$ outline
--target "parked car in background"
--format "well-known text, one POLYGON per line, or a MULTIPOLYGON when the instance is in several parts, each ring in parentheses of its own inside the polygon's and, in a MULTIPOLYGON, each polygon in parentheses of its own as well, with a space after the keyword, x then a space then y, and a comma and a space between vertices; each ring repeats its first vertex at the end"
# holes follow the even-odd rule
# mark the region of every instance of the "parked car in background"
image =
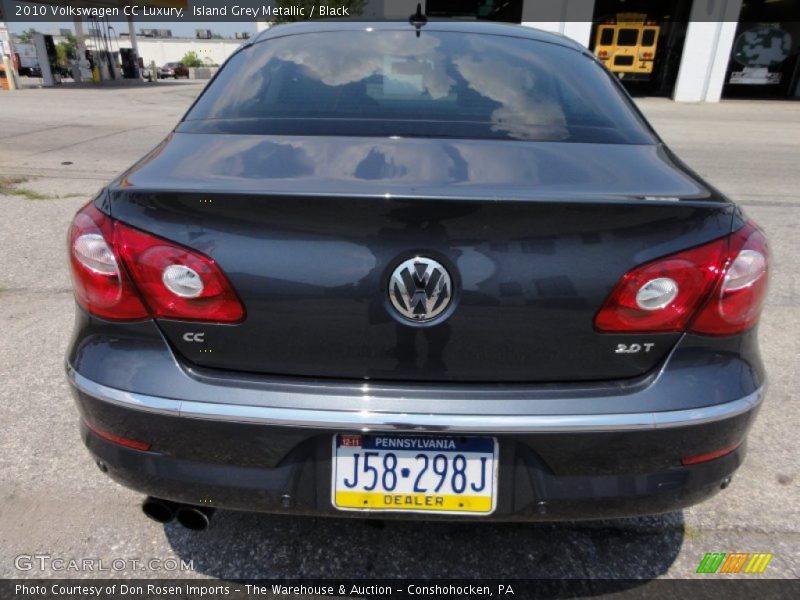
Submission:
POLYGON ((737 205, 681 162, 652 129, 615 77, 587 49, 564 37, 512 24, 436 22, 415 26, 404 23, 297 23, 270 29, 237 50, 170 135, 155 150, 110 184, 77 214, 70 229, 69 250, 78 309, 66 366, 81 416, 81 434, 103 473, 149 496, 143 507, 150 518, 202 530, 215 508, 301 514, 526 521, 616 517, 672 511, 701 501, 727 487, 745 455, 747 434, 764 396, 766 378, 756 330, 767 287, 769 253, 763 233, 737 205))
POLYGON ((57 65, 51 68, 54 75, 58 75, 61 79, 70 78, 70 80, 73 76, 71 69, 65 66, 61 65, 57 65))
POLYGON ((17 55, 18 65, 18 72, 20 76, 35 77, 41 77, 42 75, 34 43, 17 43, 15 47, 17 55))
POLYGON ((189 69, 180 62, 169 62, 158 69, 158 75, 159 79, 169 78, 173 78, 177 79, 181 77, 189 78, 189 69))

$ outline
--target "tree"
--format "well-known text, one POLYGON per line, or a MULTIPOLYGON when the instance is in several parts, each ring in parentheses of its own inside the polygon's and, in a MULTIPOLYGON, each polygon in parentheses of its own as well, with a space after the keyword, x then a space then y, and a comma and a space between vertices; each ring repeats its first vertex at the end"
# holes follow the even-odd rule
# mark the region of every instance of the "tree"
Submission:
POLYGON ((35 35, 40 32, 33 28, 30 28, 25 30, 18 34, 18 38, 21 43, 32 43, 35 35))
POLYGON ((204 66, 204 62, 198 56, 196 52, 190 51, 185 54, 181 61, 183 65, 189 68, 198 67, 204 66))
POLYGON ((62 41, 58 42, 56 46, 57 61, 60 66, 68 68, 70 60, 77 58, 77 38, 72 34, 67 34, 62 41))
MULTIPOLYGON (((320 18, 319 11, 319 2, 315 0, 277 0, 277 7, 288 10, 293 8, 302 9, 303 15, 279 15, 274 18, 276 24, 288 22, 303 21, 308 20, 311 13, 312 5, 315 9, 313 18, 320 18)), ((333 0, 327 4, 332 7, 343 7, 347 9, 348 14, 352 17, 356 17, 362 14, 366 0, 333 0)))

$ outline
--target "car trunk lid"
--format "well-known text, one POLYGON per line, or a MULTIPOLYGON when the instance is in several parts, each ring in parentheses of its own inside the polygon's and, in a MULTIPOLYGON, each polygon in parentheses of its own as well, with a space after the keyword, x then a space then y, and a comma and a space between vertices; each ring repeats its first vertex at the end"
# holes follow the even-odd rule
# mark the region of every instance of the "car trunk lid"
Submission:
POLYGON ((110 188, 110 212, 121 221, 205 253, 219 263, 246 307, 247 317, 241 324, 226 325, 160 320, 161 329, 181 356, 199 366, 270 374, 407 381, 477 381, 530 382, 600 380, 639 376, 659 365, 681 334, 601 334, 593 329, 594 316, 622 274, 639 264, 728 234, 731 224, 731 205, 706 188, 662 147, 541 142, 194 134, 174 134, 110 188), (428 326, 410 323, 397 313, 389 298, 389 277, 399 263, 415 256, 431 257, 444 266, 452 277, 453 305, 444 318, 428 326), (620 344, 639 351, 619 353, 620 344))

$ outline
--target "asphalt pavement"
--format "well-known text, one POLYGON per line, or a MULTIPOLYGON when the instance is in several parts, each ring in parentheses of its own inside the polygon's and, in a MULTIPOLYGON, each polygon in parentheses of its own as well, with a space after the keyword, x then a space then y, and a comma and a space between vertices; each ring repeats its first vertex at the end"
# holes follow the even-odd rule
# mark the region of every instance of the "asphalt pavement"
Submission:
POLYGON ((77 417, 63 373, 63 359, 72 327, 73 304, 65 255, 65 233, 72 214, 110 179, 163 139, 202 88, 195 82, 171 82, 139 87, 31 90, 0 94, 0 435, 0 577, 401 577, 618 577, 643 579, 692 577, 705 552, 769 552, 775 555, 763 577, 796 577, 800 571, 800 473, 798 465, 800 342, 800 278, 798 268, 800 217, 800 103, 732 101, 714 105, 677 104, 665 99, 644 99, 638 103, 665 140, 690 166, 740 203, 768 233, 773 253, 771 290, 759 333, 770 380, 769 394, 750 436, 749 456, 728 489, 704 504, 679 512, 648 518, 551 525, 359 521, 220 512, 207 532, 191 533, 174 524, 162 526, 145 519, 140 510, 141 496, 114 483, 99 472, 78 438, 77 417), (59 561, 92 558, 95 571, 59 570, 59 561), (173 571, 173 558, 190 566, 173 571))

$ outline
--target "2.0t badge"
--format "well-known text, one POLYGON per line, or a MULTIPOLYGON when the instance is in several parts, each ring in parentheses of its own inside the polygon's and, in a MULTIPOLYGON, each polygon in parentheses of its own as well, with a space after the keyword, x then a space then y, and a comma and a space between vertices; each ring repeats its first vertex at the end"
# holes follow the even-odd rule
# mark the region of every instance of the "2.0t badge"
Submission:
POLYGON ((452 282, 449 273, 440 263, 430 258, 418 256, 403 262, 397 266, 390 277, 389 286, 389 297, 394 308, 404 317, 413 322, 422 323, 434 320, 444 312, 452 300, 452 282))

